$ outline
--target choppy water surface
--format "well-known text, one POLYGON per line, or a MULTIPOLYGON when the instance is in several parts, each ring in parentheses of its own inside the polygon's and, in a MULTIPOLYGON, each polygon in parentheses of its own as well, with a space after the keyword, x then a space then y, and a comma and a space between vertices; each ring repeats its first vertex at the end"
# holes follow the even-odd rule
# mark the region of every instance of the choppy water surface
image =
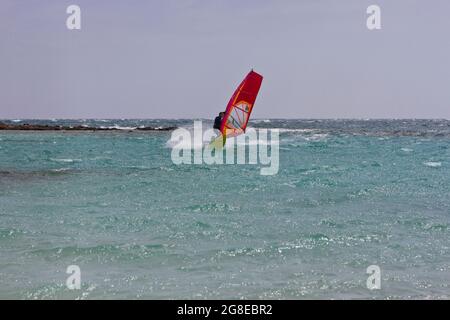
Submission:
MULTIPOLYGON (((251 126, 257 128, 280 128, 280 170, 276 176, 260 176, 259 165, 173 165, 168 144, 171 132, 14 132, 0 131, 0 298, 50 299, 59 298, 277 298, 450 298, 450 120, 253 120, 251 126), (82 290, 69 291, 66 287, 66 267, 75 264, 82 269, 82 290), (382 290, 370 291, 366 287, 368 265, 379 265, 382 272, 382 290)), ((71 125, 112 126, 127 129, 143 126, 192 126, 194 120, 30 120, 27 122, 71 125)))

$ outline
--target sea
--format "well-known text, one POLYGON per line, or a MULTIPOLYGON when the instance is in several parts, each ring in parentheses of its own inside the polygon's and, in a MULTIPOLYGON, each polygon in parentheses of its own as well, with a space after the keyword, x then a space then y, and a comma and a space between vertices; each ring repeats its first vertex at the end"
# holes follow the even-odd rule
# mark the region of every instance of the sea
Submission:
MULTIPOLYGON (((279 171, 273 175, 260 175, 261 164, 175 164, 172 160, 171 131, 141 131, 132 129, 144 126, 161 128, 175 126, 192 130, 194 119, 159 119, 141 120, 125 119, 38 120, 16 119, 0 121, 9 124, 80 125, 119 129, 114 131, 0 131, 0 299, 450 299, 450 120, 381 120, 258 119, 250 121, 249 128, 279 129, 279 171)), ((211 120, 203 120, 204 127, 212 126, 211 120)))

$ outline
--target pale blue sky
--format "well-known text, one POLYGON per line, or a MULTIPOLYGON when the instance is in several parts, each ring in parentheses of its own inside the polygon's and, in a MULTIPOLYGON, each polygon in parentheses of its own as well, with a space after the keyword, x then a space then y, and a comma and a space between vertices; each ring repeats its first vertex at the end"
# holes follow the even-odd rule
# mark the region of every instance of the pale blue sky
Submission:
POLYGON ((252 117, 258 118, 450 118, 450 2, 445 0, 404 0, 388 1, 366 0, 219 1, 209 0, 159 1, 1 0, 0 8, 0 118, 213 118, 226 104, 235 87, 252 67, 265 77, 252 117), (66 30, 66 6, 77 3, 82 9, 82 31, 66 30), (369 31, 366 27, 366 7, 371 4, 379 4, 382 11, 382 31, 369 31))

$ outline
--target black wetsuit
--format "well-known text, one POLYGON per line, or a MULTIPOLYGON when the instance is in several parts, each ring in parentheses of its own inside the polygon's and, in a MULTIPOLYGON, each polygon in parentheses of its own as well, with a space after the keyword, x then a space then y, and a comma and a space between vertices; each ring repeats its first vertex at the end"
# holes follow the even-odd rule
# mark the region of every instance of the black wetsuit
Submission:
POLYGON ((220 127, 222 122, 222 118, 220 115, 216 117, 214 121, 214 125, 213 128, 219 130, 220 130, 220 127))

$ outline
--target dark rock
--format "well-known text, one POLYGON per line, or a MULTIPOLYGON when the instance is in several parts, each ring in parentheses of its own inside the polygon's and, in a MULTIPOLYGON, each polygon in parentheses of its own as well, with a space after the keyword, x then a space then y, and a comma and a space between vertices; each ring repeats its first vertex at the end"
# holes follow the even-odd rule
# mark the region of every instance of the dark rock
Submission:
POLYGON ((146 131, 169 131, 177 129, 178 128, 173 126, 171 127, 156 127, 158 128, 152 127, 145 127, 137 128, 137 130, 146 131))
MULTIPOLYGON (((0 130, 14 130, 37 131, 58 131, 62 130, 69 131, 123 131, 132 132, 135 130, 121 130, 117 128, 107 128, 93 127, 89 127, 78 125, 73 127, 71 126, 61 126, 57 125, 53 126, 47 124, 43 125, 34 124, 36 125, 26 123, 22 124, 7 124, 0 122, 0 130)), ((145 131, 169 131, 174 130, 178 127, 163 127, 162 128, 148 127, 137 128, 136 130, 145 131)))

